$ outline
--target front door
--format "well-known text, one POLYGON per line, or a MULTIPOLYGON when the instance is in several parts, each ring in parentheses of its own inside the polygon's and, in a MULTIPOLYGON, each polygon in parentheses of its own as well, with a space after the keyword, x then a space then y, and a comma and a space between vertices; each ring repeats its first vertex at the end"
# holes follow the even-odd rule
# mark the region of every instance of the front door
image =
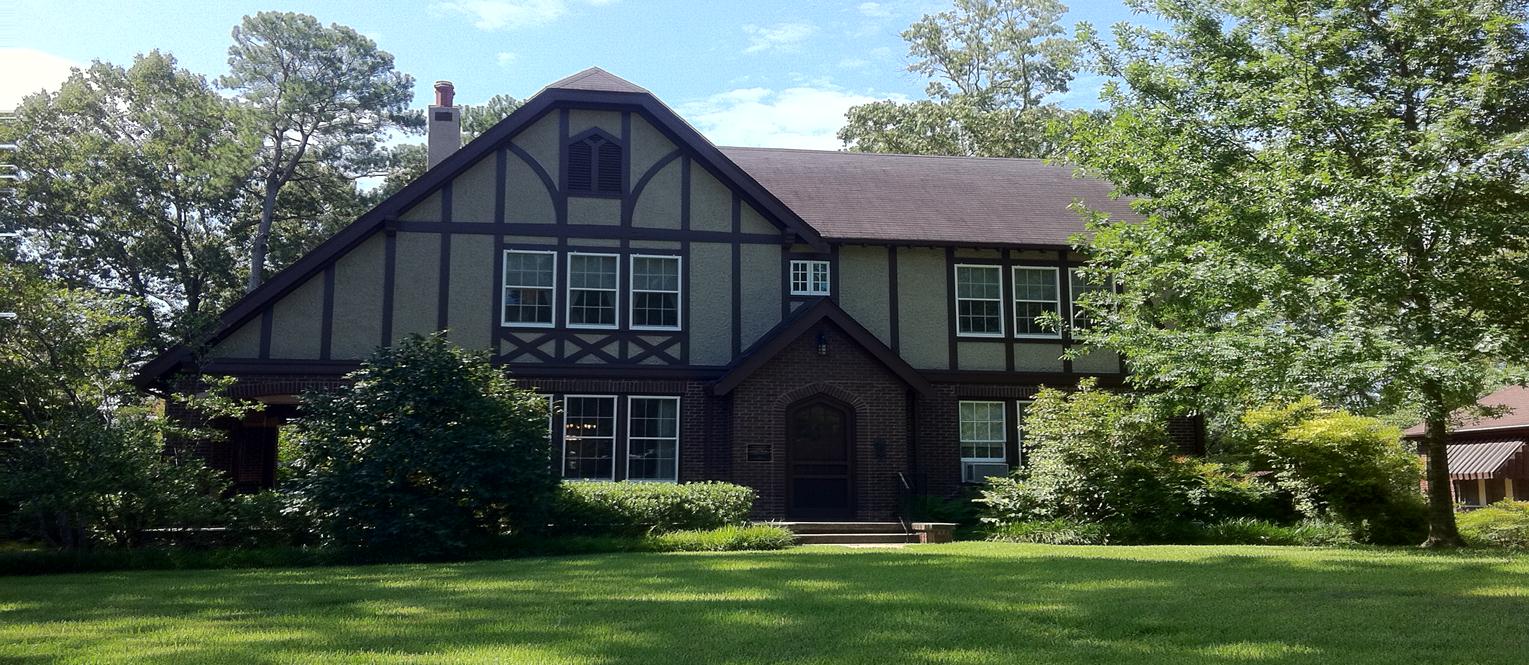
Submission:
POLYGON ((788 517, 801 520, 828 520, 852 518, 850 431, 851 423, 848 408, 832 402, 823 400, 809 402, 792 408, 787 414, 788 484, 788 517))

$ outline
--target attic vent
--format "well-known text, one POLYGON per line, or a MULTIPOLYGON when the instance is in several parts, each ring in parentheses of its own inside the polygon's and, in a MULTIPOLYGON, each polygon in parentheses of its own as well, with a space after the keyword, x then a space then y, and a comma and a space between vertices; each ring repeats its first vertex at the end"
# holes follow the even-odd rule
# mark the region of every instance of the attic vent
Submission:
POLYGON ((566 185, 570 194, 599 195, 620 195, 623 191, 623 149, 619 141, 597 130, 589 134, 576 139, 569 144, 566 185))

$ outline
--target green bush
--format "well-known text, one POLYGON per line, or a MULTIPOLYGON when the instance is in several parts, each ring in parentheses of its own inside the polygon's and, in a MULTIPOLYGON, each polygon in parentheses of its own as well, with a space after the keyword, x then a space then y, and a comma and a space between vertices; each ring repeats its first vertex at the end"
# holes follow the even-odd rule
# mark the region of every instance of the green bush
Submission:
POLYGON ((311 516, 299 498, 289 492, 267 490, 251 494, 236 495, 228 499, 227 544, 240 547, 259 548, 312 545, 316 543, 317 530, 311 516))
POLYGON ((1307 520, 1294 524, 1279 524, 1254 518, 1234 518, 1206 526, 1200 533, 1199 542, 1206 544, 1226 544, 1309 546, 1338 546, 1355 544, 1350 532, 1350 527, 1342 523, 1316 520, 1307 520))
POLYGON ((502 534, 539 528, 546 523, 544 511, 559 484, 552 471, 545 397, 520 388, 482 356, 458 349, 438 334, 427 337, 412 335, 393 348, 380 349, 350 376, 349 388, 304 396, 303 416, 293 427, 300 455, 295 466, 295 489, 315 517, 325 545, 391 559, 455 558, 502 534))
POLYGON ((562 484, 553 501, 551 521, 559 533, 605 533, 638 535, 649 532, 708 529, 745 523, 756 497, 753 489, 737 485, 715 482, 687 483, 682 484, 627 482, 568 482, 562 484))
POLYGON ((753 525, 741 526, 733 525, 706 530, 685 530, 651 535, 646 538, 647 546, 656 551, 718 551, 777 550, 789 547, 794 543, 794 536, 789 530, 773 525, 753 525))
POLYGON ((988 540, 1003 542, 1051 544, 1058 545, 1101 545, 1110 542, 1109 535, 1105 526, 1098 523, 1081 522, 1063 519, 1051 519, 1008 523, 997 526, 989 532, 988 540))
POLYGON ((1498 547, 1516 550, 1529 550, 1529 502, 1504 500, 1458 516, 1457 521, 1460 533, 1468 545, 1482 547, 1498 547))
POLYGON ((1244 414, 1242 421, 1251 455, 1258 466, 1272 470, 1276 484, 1291 494, 1299 511, 1309 518, 1338 519, 1353 525, 1357 539, 1376 544, 1420 543, 1426 535, 1426 509, 1418 492, 1421 466, 1417 455, 1402 444, 1399 429, 1372 418, 1324 408, 1315 399, 1308 397, 1288 405, 1267 407, 1244 414))

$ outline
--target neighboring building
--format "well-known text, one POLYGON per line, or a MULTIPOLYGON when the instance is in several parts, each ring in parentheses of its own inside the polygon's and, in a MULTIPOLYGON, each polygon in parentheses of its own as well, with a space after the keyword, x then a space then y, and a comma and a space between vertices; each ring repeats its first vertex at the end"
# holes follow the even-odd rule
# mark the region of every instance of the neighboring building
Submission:
POLYGON ((459 150, 459 113, 444 82, 431 112, 429 172, 229 308, 204 353, 174 349, 143 368, 139 382, 173 387, 187 369, 238 377, 235 394, 268 403, 265 414, 232 426, 231 445, 208 446, 208 456, 246 489, 273 483, 276 433, 305 389, 333 385, 374 349, 407 335, 442 330, 464 347, 490 349, 493 360, 557 405, 552 434, 565 479, 734 482, 756 487, 763 518, 885 519, 909 488, 943 496, 1021 462, 1020 413, 1040 385, 1071 386, 1084 376, 1116 384, 1124 368, 1113 352, 1062 360, 1069 334, 1038 327, 1034 317, 1049 310, 1071 318, 1081 256, 1069 249, 1069 239, 1085 229, 1075 201, 1122 219, 1133 214, 1104 181, 1074 178, 1071 168, 1035 160, 928 157, 714 146, 647 91, 597 68, 551 84, 497 126, 459 150))
MULTIPOLYGON (((1521 386, 1508 386, 1481 400, 1481 406, 1494 407, 1500 412, 1484 417, 1457 414, 1457 424, 1451 432, 1447 456, 1453 495, 1456 503, 1468 507, 1478 507, 1508 498, 1529 501, 1529 433, 1529 388, 1521 386)), ((1403 432, 1408 439, 1420 440, 1424 433, 1423 425, 1417 425, 1403 432)))

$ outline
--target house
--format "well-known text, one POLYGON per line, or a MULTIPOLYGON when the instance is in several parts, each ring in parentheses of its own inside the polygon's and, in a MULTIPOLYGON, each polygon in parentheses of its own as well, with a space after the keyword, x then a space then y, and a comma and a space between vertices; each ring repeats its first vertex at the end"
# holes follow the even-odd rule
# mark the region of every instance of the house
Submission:
MULTIPOLYGON (((1454 419, 1457 424, 1451 432, 1447 453, 1452 493, 1456 503, 1466 507, 1478 507, 1506 499, 1529 500, 1529 422, 1529 388, 1513 385, 1501 389, 1481 400, 1480 405, 1493 408, 1487 416, 1457 414, 1454 419)), ((1420 443, 1425 429, 1421 424, 1404 431, 1404 436, 1420 443)))
POLYGON ((956 158, 714 146, 647 90, 599 69, 590 69, 549 85, 491 130, 460 149, 460 114, 444 81, 429 112, 430 167, 426 173, 224 312, 205 350, 176 349, 148 363, 138 380, 174 388, 188 369, 236 377, 235 395, 267 403, 264 414, 230 426, 231 445, 207 446, 208 457, 246 489, 273 483, 276 433, 306 389, 334 385, 375 348, 414 333, 444 330, 457 345, 486 350, 522 384, 546 395, 555 407, 552 439, 564 478, 584 480, 731 481, 758 489, 760 518, 885 520, 909 491, 948 495, 1022 461, 1020 414, 1040 385, 1069 386, 1086 376, 1118 384, 1124 365, 1113 352, 1062 359, 1070 334, 1036 324, 1043 311, 1073 317, 1073 298, 1084 289, 1068 239, 1085 229, 1075 200, 1118 218, 1133 214, 1104 181, 1073 178, 1072 169, 1035 160, 956 158))

